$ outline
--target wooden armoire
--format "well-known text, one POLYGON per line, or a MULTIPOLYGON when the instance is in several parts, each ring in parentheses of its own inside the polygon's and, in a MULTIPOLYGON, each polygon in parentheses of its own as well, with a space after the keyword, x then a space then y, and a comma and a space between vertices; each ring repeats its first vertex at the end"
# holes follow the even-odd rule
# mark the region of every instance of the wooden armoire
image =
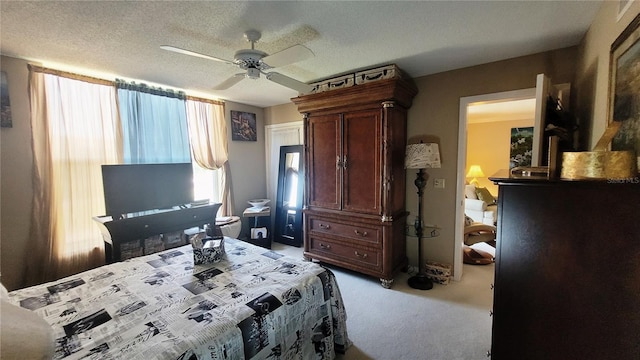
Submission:
POLYGON ((404 161, 407 126, 407 112, 417 91, 416 87, 410 80, 398 78, 377 81, 298 97, 292 99, 304 117, 306 172, 305 204, 303 212, 304 232, 304 254, 306 258, 335 265, 380 278, 383 287, 390 287, 397 272, 407 265, 405 231, 407 213, 405 207, 405 176, 404 161))

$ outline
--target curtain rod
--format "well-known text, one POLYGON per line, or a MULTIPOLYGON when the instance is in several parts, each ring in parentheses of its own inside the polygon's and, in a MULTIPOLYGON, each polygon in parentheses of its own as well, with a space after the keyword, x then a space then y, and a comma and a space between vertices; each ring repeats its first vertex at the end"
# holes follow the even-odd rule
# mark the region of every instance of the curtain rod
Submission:
POLYGON ((115 86, 115 82, 89 76, 76 74, 74 73, 58 70, 52 69, 37 65, 33 64, 27 64, 29 70, 31 71, 54 75, 82 81, 104 85, 115 86))
POLYGON ((188 100, 194 101, 205 102, 210 103, 216 105, 220 105, 224 106, 225 104, 225 102, 220 100, 215 100, 198 97, 189 95, 187 95, 186 98, 188 100))
MULTIPOLYGON (((26 65, 30 71, 37 72, 59 76, 81 81, 98 84, 112 86, 116 86, 116 81, 112 81, 85 75, 82 75, 65 71, 53 69, 30 63, 26 65)), ((217 105, 223 105, 226 103, 223 101, 204 98, 188 95, 186 95, 186 99, 189 100, 205 102, 211 103, 217 105)))

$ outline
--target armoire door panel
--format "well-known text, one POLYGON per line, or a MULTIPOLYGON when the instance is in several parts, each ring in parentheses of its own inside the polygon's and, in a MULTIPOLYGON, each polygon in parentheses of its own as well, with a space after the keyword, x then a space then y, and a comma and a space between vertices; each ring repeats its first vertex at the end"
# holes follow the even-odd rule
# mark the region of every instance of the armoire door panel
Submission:
POLYGON ((374 110, 354 112, 344 114, 343 123, 343 151, 344 155, 343 180, 344 187, 343 192, 343 210, 365 213, 380 214, 381 210, 381 183, 380 179, 381 169, 381 131, 380 110, 374 110))
POLYGON ((309 135, 308 139, 310 160, 308 168, 309 174, 309 205, 332 209, 340 209, 341 205, 340 193, 341 187, 341 170, 337 162, 341 157, 341 145, 340 141, 341 127, 340 115, 327 115, 327 116, 310 117, 308 127, 309 135))

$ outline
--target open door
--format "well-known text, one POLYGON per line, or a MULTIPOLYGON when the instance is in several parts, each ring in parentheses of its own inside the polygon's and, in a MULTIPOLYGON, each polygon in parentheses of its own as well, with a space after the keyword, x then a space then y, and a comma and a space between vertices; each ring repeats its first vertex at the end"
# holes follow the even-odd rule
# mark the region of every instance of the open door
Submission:
POLYGON ((548 144, 544 137, 545 123, 545 117, 547 110, 547 99, 550 95, 555 99, 559 99, 565 108, 569 107, 570 84, 566 83, 563 84, 553 85, 550 78, 544 74, 538 74, 536 80, 536 104, 534 126, 534 131, 532 153, 532 159, 531 166, 535 167, 548 165, 548 159, 545 158, 546 151, 545 150, 548 144))

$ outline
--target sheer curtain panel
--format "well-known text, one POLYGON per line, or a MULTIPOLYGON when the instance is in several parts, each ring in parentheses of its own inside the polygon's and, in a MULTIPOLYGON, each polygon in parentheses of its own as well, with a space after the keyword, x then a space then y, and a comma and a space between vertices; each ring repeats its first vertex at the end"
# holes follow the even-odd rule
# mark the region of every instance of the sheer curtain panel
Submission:
POLYGON ((228 159, 227 126, 226 128, 224 113, 224 104, 219 102, 197 100, 192 98, 188 98, 186 104, 189 134, 194 163, 205 169, 216 170, 220 173, 220 181, 216 186, 212 184, 214 190, 218 189, 216 196, 222 204, 220 211, 223 216, 233 215, 233 205, 231 193, 230 169, 228 159))
POLYGON ((122 124, 124 163, 170 163, 191 162, 186 119, 185 100, 184 93, 150 87, 143 84, 128 83, 117 79, 116 84, 118 89, 117 93, 122 124))
POLYGON ((101 172, 101 164, 122 162, 121 138, 116 100, 116 90, 112 83, 89 78, 85 80, 62 76, 57 72, 30 65, 29 93, 31 110, 32 144, 34 159, 34 189, 33 210, 29 250, 26 259, 26 284, 30 285, 52 280, 104 264, 104 248, 101 234, 92 217, 104 214, 104 201, 101 172))

